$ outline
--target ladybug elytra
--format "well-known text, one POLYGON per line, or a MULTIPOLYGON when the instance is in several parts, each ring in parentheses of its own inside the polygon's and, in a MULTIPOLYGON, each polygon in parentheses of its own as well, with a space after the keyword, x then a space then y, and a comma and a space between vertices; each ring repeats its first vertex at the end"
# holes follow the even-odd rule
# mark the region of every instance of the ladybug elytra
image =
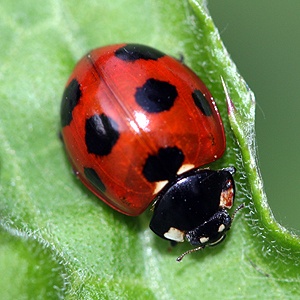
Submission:
POLYGON ((136 44, 117 44, 92 50, 79 61, 68 81, 62 98, 61 111, 62 136, 68 156, 74 169, 83 183, 99 198, 114 209, 126 215, 135 216, 140 214, 154 201, 154 213, 149 226, 158 236, 176 242, 182 242, 185 238, 193 245, 197 245, 199 249, 222 241, 231 225, 232 220, 227 211, 233 206, 235 190, 233 175, 235 171, 233 167, 218 170, 200 169, 200 167, 219 159, 224 153, 226 145, 224 130, 221 118, 211 93, 193 71, 176 59, 150 47, 136 44))

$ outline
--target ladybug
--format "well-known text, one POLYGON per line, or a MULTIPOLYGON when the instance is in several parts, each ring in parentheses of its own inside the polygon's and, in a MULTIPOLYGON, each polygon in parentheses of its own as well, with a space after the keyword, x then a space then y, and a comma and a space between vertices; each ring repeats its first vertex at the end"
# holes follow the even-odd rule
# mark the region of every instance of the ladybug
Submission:
POLYGON ((85 186, 103 201, 114 209, 126 215, 136 216, 144 212, 154 200, 154 209, 150 227, 158 236, 176 243, 186 240, 198 247, 183 254, 178 260, 188 253, 222 241, 231 225, 232 219, 227 210, 233 206, 235 191, 233 175, 236 170, 232 167, 219 170, 200 169, 200 167, 219 159, 225 151, 226 143, 222 121, 212 95, 204 84, 191 69, 178 60, 150 47, 137 44, 119 44, 93 49, 78 62, 66 85, 61 104, 61 132, 66 151, 75 172, 85 186))

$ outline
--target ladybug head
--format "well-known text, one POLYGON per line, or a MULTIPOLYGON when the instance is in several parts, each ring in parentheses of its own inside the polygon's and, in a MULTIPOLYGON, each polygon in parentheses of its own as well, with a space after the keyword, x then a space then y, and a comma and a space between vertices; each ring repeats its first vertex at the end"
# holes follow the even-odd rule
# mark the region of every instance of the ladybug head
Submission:
POLYGON ((208 221, 201 225, 190 231, 186 235, 186 239, 193 245, 202 246, 203 248, 207 245, 215 245, 221 242, 226 236, 226 232, 230 229, 232 221, 231 217, 225 209, 221 209, 221 210, 214 214, 208 221))
POLYGON ((226 232, 230 229, 232 222, 237 212, 242 209, 245 205, 241 203, 235 210, 231 217, 225 209, 223 209, 218 212, 207 222, 201 225, 195 229, 191 231, 186 234, 186 239, 193 245, 198 245, 198 248, 191 249, 185 252, 176 259, 179 263, 183 258, 183 257, 190 253, 195 252, 202 249, 206 246, 212 246, 216 245, 222 241, 223 241, 226 236, 226 232))

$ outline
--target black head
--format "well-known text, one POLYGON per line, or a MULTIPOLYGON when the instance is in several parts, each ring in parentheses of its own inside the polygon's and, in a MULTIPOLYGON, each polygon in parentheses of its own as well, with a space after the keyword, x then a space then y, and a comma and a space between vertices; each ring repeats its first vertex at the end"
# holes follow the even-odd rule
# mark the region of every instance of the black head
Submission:
POLYGON ((186 233, 186 238, 192 245, 205 247, 207 245, 215 245, 221 242, 226 236, 226 232, 230 229, 232 220, 228 213, 225 209, 221 209, 221 210, 217 212, 206 222, 205 222, 194 229, 186 233))

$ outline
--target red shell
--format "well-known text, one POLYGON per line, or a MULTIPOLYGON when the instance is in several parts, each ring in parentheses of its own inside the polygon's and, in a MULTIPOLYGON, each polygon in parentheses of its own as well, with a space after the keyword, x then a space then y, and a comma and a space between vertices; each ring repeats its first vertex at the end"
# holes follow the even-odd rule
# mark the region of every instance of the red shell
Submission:
POLYGON ((116 210, 128 215, 137 215, 143 212, 155 198, 157 182, 152 182, 146 179, 143 172, 147 158, 152 155, 156 156, 160 148, 176 147, 182 151, 184 158, 182 165, 189 165, 199 167, 216 160, 221 157, 225 149, 225 138, 223 125, 215 103, 209 91, 201 80, 187 67, 177 60, 149 47, 138 45, 119 44, 95 49, 82 58, 78 63, 68 81, 61 108, 62 128, 62 135, 69 158, 81 181, 97 196, 116 210), (177 92, 176 99, 171 107, 159 112, 146 112, 136 101, 137 88, 143 86, 148 79, 153 79, 170 84, 176 88, 177 92), (101 155, 90 153, 86 141, 86 120, 96 115, 106 115, 112 121, 112 127, 117 131, 116 140, 108 153, 101 155), (195 90, 200 91, 205 98, 207 107, 209 113, 204 113, 195 103, 192 94, 195 90), (140 54, 130 60, 123 60, 116 56, 116 50, 128 51, 126 47, 132 50, 132 55, 140 54), (90 178, 86 178, 85 169, 93 170, 96 179, 92 183, 90 178), (156 59, 146 57, 153 52, 156 59))

